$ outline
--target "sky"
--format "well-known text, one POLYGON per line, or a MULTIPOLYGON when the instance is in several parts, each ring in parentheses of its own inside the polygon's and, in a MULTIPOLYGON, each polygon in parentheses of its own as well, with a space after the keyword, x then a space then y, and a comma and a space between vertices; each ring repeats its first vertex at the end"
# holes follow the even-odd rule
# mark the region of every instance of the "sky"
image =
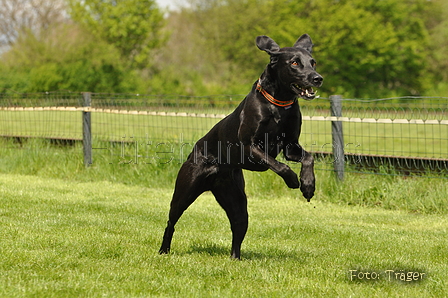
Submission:
POLYGON ((174 10, 180 6, 184 6, 186 5, 188 0, 156 0, 156 3, 162 8, 168 8, 168 10, 174 10))

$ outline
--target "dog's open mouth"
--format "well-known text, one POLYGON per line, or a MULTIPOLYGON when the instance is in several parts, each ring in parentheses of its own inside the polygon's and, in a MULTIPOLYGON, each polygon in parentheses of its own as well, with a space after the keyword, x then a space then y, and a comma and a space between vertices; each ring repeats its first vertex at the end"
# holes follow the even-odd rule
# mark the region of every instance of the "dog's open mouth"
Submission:
POLYGON ((295 84, 291 84, 291 86, 295 93, 299 95, 302 98, 306 100, 311 100, 317 97, 317 98, 320 96, 316 96, 317 91, 314 91, 312 87, 300 87, 299 85, 295 84))

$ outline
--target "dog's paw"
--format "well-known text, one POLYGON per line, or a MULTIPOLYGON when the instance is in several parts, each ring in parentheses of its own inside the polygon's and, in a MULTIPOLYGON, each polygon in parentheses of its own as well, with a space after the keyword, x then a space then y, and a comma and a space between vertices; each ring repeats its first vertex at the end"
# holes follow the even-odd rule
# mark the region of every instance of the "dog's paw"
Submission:
POLYGON ((170 250, 170 248, 160 248, 159 250, 159 254, 162 255, 164 254, 168 254, 170 250))
POLYGON ((310 183, 306 183, 303 181, 301 181, 300 189, 303 195, 307 200, 309 203, 310 199, 314 196, 315 189, 315 186, 314 181, 310 183))
POLYGON ((291 170, 288 174, 288 175, 284 177, 284 180, 288 187, 292 189, 296 189, 300 187, 300 183, 297 174, 291 170))

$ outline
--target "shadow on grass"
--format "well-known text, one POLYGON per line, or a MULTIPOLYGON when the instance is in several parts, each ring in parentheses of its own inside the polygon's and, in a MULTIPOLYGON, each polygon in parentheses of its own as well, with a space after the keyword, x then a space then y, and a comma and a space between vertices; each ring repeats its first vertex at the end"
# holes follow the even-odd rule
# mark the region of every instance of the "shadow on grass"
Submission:
MULTIPOLYGON (((254 251, 242 249, 241 254, 241 260, 264 260, 269 259, 288 260, 292 260, 301 264, 308 263, 308 259, 313 257, 311 253, 303 251, 289 251, 271 248, 269 251, 262 252, 260 251, 254 251)), ((195 253, 211 256, 219 256, 226 257, 230 258, 231 246, 224 246, 214 243, 194 243, 190 248, 185 254, 197 254, 195 253)))
POLYGON ((190 254, 197 253, 212 256, 226 256, 226 255, 230 256, 230 247, 222 246, 217 244, 211 243, 206 243, 198 244, 200 243, 196 243, 191 246, 189 251, 185 253, 190 254))

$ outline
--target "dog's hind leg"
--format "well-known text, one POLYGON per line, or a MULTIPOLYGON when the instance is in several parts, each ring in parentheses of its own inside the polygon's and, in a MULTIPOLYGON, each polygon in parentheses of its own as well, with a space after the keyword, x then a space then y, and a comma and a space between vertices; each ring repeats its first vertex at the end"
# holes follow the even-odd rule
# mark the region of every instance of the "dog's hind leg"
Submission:
POLYGON ((225 211, 230 222, 232 233, 232 242, 231 257, 235 259, 240 259, 240 255, 241 245, 246 234, 248 226, 247 197, 244 190, 245 184, 243 174, 241 169, 233 169, 228 171, 222 172, 216 177, 212 186, 211 190, 218 202, 225 211))
POLYGON ((170 205, 169 218, 163 237, 162 245, 159 250, 159 254, 165 254, 169 253, 175 225, 183 213, 196 199, 202 193, 207 190, 207 184, 206 177, 207 173, 206 168, 187 160, 182 166, 177 177, 174 194, 170 205))

